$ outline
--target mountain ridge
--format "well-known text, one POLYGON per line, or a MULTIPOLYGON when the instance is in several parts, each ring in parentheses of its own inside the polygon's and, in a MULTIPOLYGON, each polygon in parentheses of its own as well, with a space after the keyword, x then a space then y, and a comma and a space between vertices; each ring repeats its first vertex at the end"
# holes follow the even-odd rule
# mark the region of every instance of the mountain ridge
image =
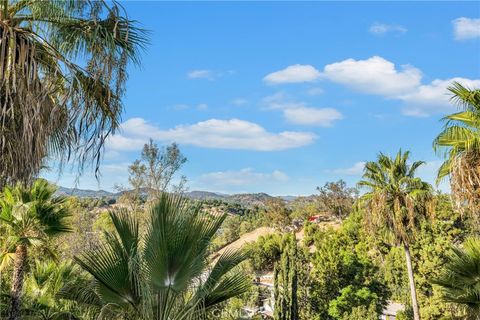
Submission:
MULTIPOLYGON (((185 191, 185 196, 191 199, 200 200, 221 200, 227 202, 233 202, 244 203, 250 205, 257 205, 274 198, 280 198, 286 201, 292 201, 298 198, 298 196, 273 196, 263 192, 257 193, 249 193, 227 194, 215 192, 199 190, 185 191)), ((104 190, 97 190, 73 188, 59 186, 57 190, 57 195, 70 196, 74 196, 82 198, 111 198, 116 199, 127 191, 112 192, 104 190)))

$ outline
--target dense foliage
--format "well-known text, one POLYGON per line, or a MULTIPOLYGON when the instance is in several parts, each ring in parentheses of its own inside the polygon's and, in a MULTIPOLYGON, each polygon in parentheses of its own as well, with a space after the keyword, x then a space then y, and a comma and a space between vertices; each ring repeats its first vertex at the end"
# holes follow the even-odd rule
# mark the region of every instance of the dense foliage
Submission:
MULTIPOLYGON (((340 225, 333 227, 323 223, 306 223, 303 228, 304 233, 303 240, 299 242, 298 258, 298 300, 300 319, 377 319, 390 300, 405 305, 407 309, 399 314, 400 319, 410 319, 412 315, 410 292, 404 249, 384 241, 366 228, 365 221, 365 209, 354 207, 351 215, 340 225)), ((470 226, 470 221, 456 212, 448 196, 439 194, 434 196, 435 210, 436 214, 434 220, 424 220, 417 229, 415 239, 410 248, 412 257, 420 315, 422 319, 452 319, 456 316, 461 316, 463 311, 445 300, 441 288, 431 280, 443 275, 443 267, 449 261, 452 243, 462 243, 468 234, 474 234, 470 226)), ((261 237, 249 247, 251 254, 249 261, 251 269, 259 275, 272 271, 283 255, 282 236, 277 233, 261 237)))

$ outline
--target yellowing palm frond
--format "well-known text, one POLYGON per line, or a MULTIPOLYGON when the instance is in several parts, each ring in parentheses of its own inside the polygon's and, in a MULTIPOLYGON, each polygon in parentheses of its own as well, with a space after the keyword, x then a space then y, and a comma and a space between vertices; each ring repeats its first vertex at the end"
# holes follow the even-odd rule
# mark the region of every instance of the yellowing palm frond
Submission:
POLYGON ((437 184, 449 175, 452 192, 456 203, 459 209, 463 211, 467 208, 475 210, 480 203, 480 156, 480 89, 470 89, 455 81, 448 89, 453 95, 451 101, 464 109, 463 111, 446 116, 443 120, 445 123, 445 127, 441 133, 434 139, 433 144, 434 150, 444 157, 445 161, 438 171, 437 178, 437 184))

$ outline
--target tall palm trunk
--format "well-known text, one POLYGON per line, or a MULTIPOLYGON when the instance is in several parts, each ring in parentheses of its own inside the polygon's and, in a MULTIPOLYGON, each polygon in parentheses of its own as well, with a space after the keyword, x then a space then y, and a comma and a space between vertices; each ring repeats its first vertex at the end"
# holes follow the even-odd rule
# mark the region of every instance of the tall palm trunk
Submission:
POLYGON ((409 281, 411 296, 412 307, 414 315, 414 320, 420 320, 420 317, 418 304, 415 285, 414 276, 411 258, 409 246, 405 243, 404 247, 406 258, 407 270, 409 281))
POLYGON ((11 299, 8 320, 16 320, 20 319, 20 314, 21 298, 23 287, 24 274, 27 255, 27 247, 22 244, 16 247, 14 268, 12 284, 11 291, 11 299))

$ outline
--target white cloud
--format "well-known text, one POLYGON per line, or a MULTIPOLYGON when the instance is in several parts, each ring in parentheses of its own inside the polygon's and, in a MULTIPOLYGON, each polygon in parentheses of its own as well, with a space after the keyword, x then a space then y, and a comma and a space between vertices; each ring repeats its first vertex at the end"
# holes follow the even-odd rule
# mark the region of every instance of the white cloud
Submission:
POLYGON ((316 80, 320 77, 321 73, 314 67, 310 65, 304 65, 297 64, 286 67, 285 69, 271 73, 264 77, 264 81, 269 84, 297 83, 310 82, 316 80))
POLYGON ((405 102, 405 107, 402 109, 404 114, 412 116, 427 116, 436 113, 446 113, 456 111, 456 106, 453 105, 450 100, 451 95, 447 89, 454 81, 458 82, 469 88, 480 88, 480 80, 474 80, 463 78, 452 78, 447 80, 435 79, 429 84, 419 86, 409 93, 397 97, 405 102))
MULTIPOLYGON (((447 87, 456 81, 470 88, 480 88, 480 79, 470 79, 459 77, 444 79, 436 79, 428 83, 422 83, 422 74, 421 70, 410 65, 397 66, 392 62, 380 56, 374 56, 364 60, 356 60, 352 58, 330 64, 325 65, 322 73, 315 73, 312 79, 319 78, 341 84, 361 93, 378 95, 388 99, 403 101, 404 105, 401 111, 407 116, 428 116, 434 114, 451 112, 457 110, 451 103, 447 87)), ((316 123, 320 125, 331 125, 323 123, 324 117, 328 114, 332 121, 341 119, 341 114, 333 112, 330 108, 319 109, 310 107, 301 102, 295 102, 282 92, 278 92, 271 96, 264 98, 263 102, 270 109, 278 109, 283 110, 285 118, 293 123, 307 124, 307 111, 312 115, 310 124, 316 123)), ((295 66, 291 66, 283 70, 268 75, 269 81, 278 83, 285 82, 289 79, 293 81, 291 77, 295 66)), ((458 20, 466 24, 465 19, 467 19, 470 25, 477 23, 475 19, 459 18, 458 20)), ((321 93, 321 89, 313 88, 306 94, 314 94, 321 93)), ((307 77, 303 77, 303 81, 307 81, 307 77)), ((317 71, 313 66, 307 66, 317 71)), ((474 27, 464 28, 470 30, 474 27)))
POLYGON ((356 162, 352 167, 346 168, 341 168, 332 170, 333 173, 341 175, 347 175, 352 176, 361 175, 363 172, 366 162, 356 162))
POLYGON ((128 137, 121 134, 115 134, 108 137, 106 143, 107 148, 107 152, 115 152, 122 151, 135 151, 141 149, 148 139, 143 138, 138 138, 128 137))
POLYGON ((360 92, 387 96, 398 95, 405 93, 410 92, 420 85, 422 74, 420 70, 408 65, 403 65, 399 71, 392 62, 378 56, 374 56, 365 60, 348 59, 343 61, 324 66, 324 74, 326 78, 334 82, 339 83, 360 92))
POLYGON ((214 73, 210 70, 202 69, 204 70, 193 70, 187 73, 187 78, 192 79, 204 79, 213 80, 214 78, 214 73))
POLYGON ((476 88, 480 87, 480 80, 469 79, 458 77, 447 79, 436 79, 427 84, 422 84, 422 72, 418 69, 409 65, 402 66, 400 70, 391 62, 381 57, 375 56, 365 60, 359 60, 349 59, 339 62, 331 64, 325 66, 324 71, 325 78, 351 88, 359 92, 363 93, 380 95, 389 99, 400 100, 404 102, 403 113, 409 116, 428 116, 433 114, 451 112, 456 110, 449 100, 450 96, 446 88, 456 81, 470 88, 476 88))
POLYGON ((343 119, 343 116, 340 112, 333 108, 320 108, 308 107, 302 102, 296 102, 291 100, 290 97, 283 92, 278 92, 263 99, 263 103, 266 105, 267 109, 278 110, 282 110, 284 118, 291 123, 301 125, 313 125, 327 127, 333 126, 334 121, 343 119))
POLYGON ((292 104, 291 101, 291 97, 284 92, 283 91, 279 91, 269 96, 264 97, 262 100, 263 104, 268 108, 266 109, 281 109, 285 108, 286 105, 292 104))
POLYGON ((197 179, 197 183, 215 188, 221 188, 228 189, 232 187, 244 187, 253 186, 264 183, 279 182, 285 182, 289 180, 289 178, 284 172, 277 170, 270 173, 265 173, 257 172, 250 168, 246 168, 236 171, 232 170, 230 171, 222 171, 203 174, 197 179))
POLYGON ((477 38, 480 38, 480 19, 477 19, 462 17, 454 20, 452 22, 454 30, 454 35, 456 40, 465 40, 477 38))
POLYGON ((109 137, 107 144, 107 149, 131 151, 140 149, 149 138, 160 141, 171 142, 208 148, 234 149, 264 151, 271 151, 282 150, 304 146, 312 143, 316 139, 316 135, 309 132, 293 131, 285 131, 277 133, 268 132, 267 130, 258 124, 238 119, 223 120, 215 119, 211 119, 194 124, 188 125, 179 125, 171 129, 163 130, 151 125, 141 118, 132 118, 121 124, 121 133, 109 137))
POLYGON ((400 25, 391 24, 379 23, 374 23, 369 27, 369 32, 375 35, 384 35, 388 33, 392 33, 401 34, 406 33, 408 30, 404 27, 400 25))
POLYGON ((334 121, 344 119, 341 113, 335 109, 331 108, 319 108, 299 107, 296 108, 288 108, 284 110, 284 116, 290 123, 304 125, 316 125, 326 127, 332 126, 334 121))

